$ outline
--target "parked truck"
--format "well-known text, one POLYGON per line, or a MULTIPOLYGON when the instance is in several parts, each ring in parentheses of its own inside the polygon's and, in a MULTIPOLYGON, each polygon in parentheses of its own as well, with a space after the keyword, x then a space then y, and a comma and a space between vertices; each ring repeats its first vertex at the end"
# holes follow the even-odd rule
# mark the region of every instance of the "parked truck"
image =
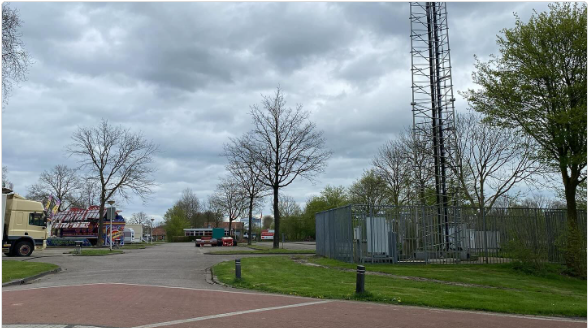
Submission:
POLYGON ((47 222, 47 215, 42 204, 40 202, 28 200, 9 189, 3 187, 2 192, 2 219, 3 235, 2 240, 3 252, 9 256, 30 256, 35 249, 45 249, 48 235, 47 222))

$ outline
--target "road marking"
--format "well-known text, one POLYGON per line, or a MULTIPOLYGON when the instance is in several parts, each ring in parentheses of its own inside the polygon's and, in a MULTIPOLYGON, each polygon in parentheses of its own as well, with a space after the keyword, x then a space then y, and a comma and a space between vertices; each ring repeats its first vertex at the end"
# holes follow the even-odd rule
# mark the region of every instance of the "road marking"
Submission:
MULTIPOLYGON (((304 299, 309 299, 308 297, 294 296, 293 295, 269 294, 255 291, 247 292, 193 288, 187 287, 180 287, 157 285, 150 285, 126 283, 92 283, 72 285, 62 285, 26 288, 18 289, 10 289, 6 290, 3 288, 2 293, 9 292, 14 292, 31 290, 55 288, 68 287, 78 287, 100 285, 123 285, 143 287, 153 287, 173 289, 189 290, 193 291, 214 292, 237 294, 254 295, 280 297, 304 299)), ((552 317, 526 315, 522 315, 503 313, 495 313, 471 310, 449 309, 433 308, 405 305, 401 305, 403 307, 424 310, 445 312, 477 314, 489 316, 508 317, 526 319, 550 321, 573 322, 580 322, 587 323, 586 319, 574 318, 552 317)), ((382 303, 370 302, 369 303, 361 302, 363 304, 372 306, 393 307, 398 307, 399 305, 394 305, 382 303)), ((340 300, 331 300, 338 302, 348 302, 355 303, 358 301, 340 300)))
POLYGON ((186 323, 206 320, 227 317, 251 313, 255 313, 275 310, 291 308, 320 304, 328 303, 333 301, 319 301, 315 302, 311 302, 282 306, 263 308, 257 309, 232 312, 214 315, 205 316, 187 319, 177 320, 145 325, 133 327, 134 328, 152 328, 166 326, 181 324, 186 323))
POLYGON ((180 287, 173 286, 153 285, 126 283, 104 282, 106 283, 93 283, 70 285, 64 285, 46 286, 40 287, 22 288, 16 289, 2 290, 2 292, 13 292, 33 290, 42 289, 57 288, 68 287, 78 287, 100 285, 122 285, 144 287, 152 287, 172 289, 176 289, 196 291, 211 292, 216 292, 234 294, 257 295, 280 297, 290 298, 305 299, 310 299, 307 297, 296 296, 290 295, 274 294, 270 294, 262 293, 254 291, 248 292, 234 291, 224 290, 204 289, 200 288, 180 287))
POLYGON ((15 324, 13 325, 2 325, 2 328, 101 328, 101 326, 96 326, 74 325, 66 325, 44 324, 15 324))

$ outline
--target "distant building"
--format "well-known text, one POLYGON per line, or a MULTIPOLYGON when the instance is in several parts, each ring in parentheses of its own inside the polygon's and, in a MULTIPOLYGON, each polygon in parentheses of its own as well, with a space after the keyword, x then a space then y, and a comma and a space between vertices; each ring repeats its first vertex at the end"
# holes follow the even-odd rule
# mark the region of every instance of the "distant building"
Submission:
MULTIPOLYGON (((252 218, 252 228, 260 228, 262 225, 262 219, 260 218, 254 218, 256 217, 252 218)), ((242 218, 238 220, 242 223, 243 223, 245 228, 248 228, 249 224, 249 218, 242 218)))
POLYGON ((152 231, 153 239, 156 240, 165 240, 166 238, 166 232, 164 228, 165 227, 156 227, 158 228, 153 228, 153 233, 152 231))

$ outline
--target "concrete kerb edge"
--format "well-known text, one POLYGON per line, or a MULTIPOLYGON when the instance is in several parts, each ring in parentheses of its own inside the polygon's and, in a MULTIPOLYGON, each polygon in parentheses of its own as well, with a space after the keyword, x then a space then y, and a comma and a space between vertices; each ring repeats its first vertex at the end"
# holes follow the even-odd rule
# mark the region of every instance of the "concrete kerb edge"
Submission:
POLYGON ((20 279, 16 279, 6 283, 3 283, 2 286, 3 287, 14 285, 21 285, 26 283, 30 281, 38 279, 46 275, 50 274, 54 274, 59 272, 63 270, 59 266, 58 268, 47 271, 36 275, 20 279))
POLYGON ((206 279, 207 283, 212 284, 217 284, 224 287, 229 288, 235 288, 235 287, 225 284, 218 280, 218 279, 214 274, 213 266, 212 266, 206 269, 206 279))

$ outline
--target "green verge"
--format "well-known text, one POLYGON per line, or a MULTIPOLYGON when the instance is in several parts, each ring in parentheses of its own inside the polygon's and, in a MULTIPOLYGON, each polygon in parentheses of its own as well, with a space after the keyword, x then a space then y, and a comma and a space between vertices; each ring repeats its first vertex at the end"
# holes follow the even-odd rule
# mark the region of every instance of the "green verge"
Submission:
POLYGON ((6 260, 8 261, 2 261, 2 281, 3 283, 11 281, 17 279, 21 279, 33 276, 58 268, 58 266, 53 264, 36 262, 32 262, 16 261, 6 260))
POLYGON ((145 249, 145 248, 149 247, 149 245, 141 244, 126 244, 120 247, 123 249, 145 249))
MULTIPOLYGON (((416 277, 460 283, 476 284, 500 288, 518 289, 535 292, 570 294, 586 297, 586 281, 561 275, 565 268, 554 265, 552 272, 537 276, 514 270, 515 264, 490 264, 436 265, 424 265, 414 264, 410 265, 370 264, 364 264, 366 271, 380 272, 395 275, 416 277)), ((313 263, 333 268, 355 269, 357 265, 325 258, 314 257, 308 260, 313 263)))
MULTIPOLYGON (((110 251, 110 249, 82 249, 82 254, 76 256, 101 256, 110 255, 121 254, 124 252, 121 250, 114 250, 110 251)), ((73 251, 69 253, 74 253, 74 251, 73 251)))
POLYGON ((320 265, 330 264, 333 268, 326 268, 300 264, 287 257, 268 257, 264 258, 242 258, 242 280, 236 281, 234 277, 234 265, 233 261, 217 264, 213 271, 220 281, 233 286, 270 292, 319 298, 346 299, 453 309, 477 310, 518 314, 576 317, 586 317, 586 281, 567 277, 537 277, 521 273, 504 265, 366 265, 367 271, 378 271, 398 275, 442 280, 446 282, 466 283, 488 286, 480 287, 453 285, 431 281, 416 281, 395 277, 366 275, 366 294, 358 297, 354 294, 356 274, 352 272, 346 272, 336 268, 354 268, 355 266, 341 262, 324 259, 312 259, 320 265))
POLYGON ((315 254, 315 250, 299 250, 277 249, 273 249, 266 248, 259 250, 235 250, 213 251, 207 254, 224 255, 229 255, 250 254, 315 254))

